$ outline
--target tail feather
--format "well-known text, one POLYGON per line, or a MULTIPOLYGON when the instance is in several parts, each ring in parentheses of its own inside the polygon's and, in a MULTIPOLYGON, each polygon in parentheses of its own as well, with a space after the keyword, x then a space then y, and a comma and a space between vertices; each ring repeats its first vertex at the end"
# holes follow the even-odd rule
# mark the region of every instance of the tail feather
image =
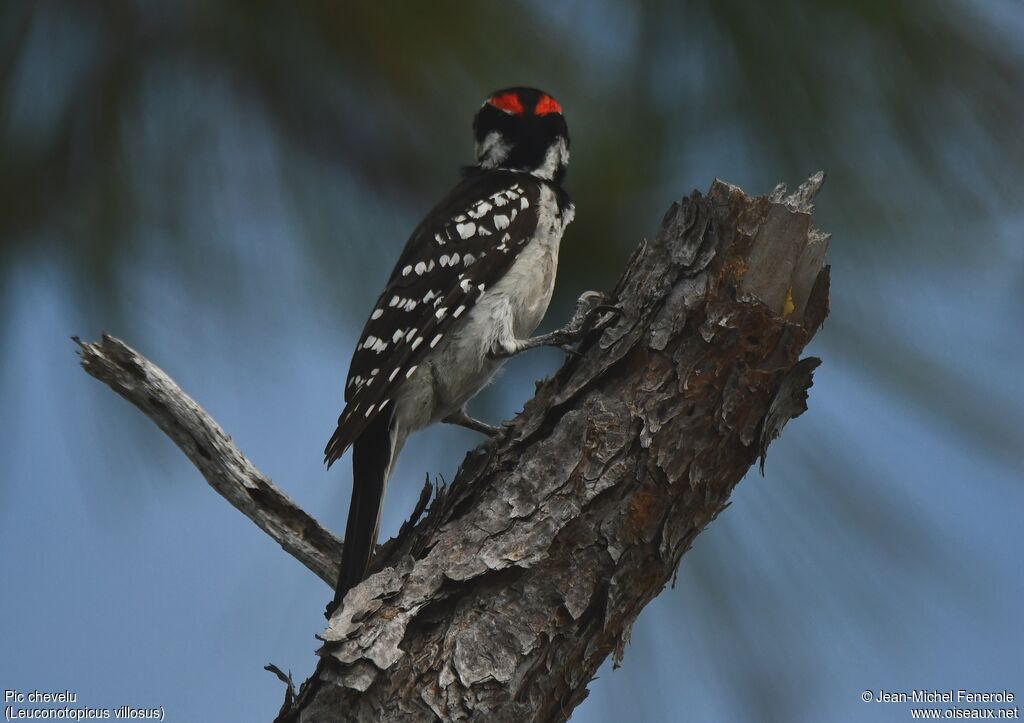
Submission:
POLYGON ((353 431, 351 425, 347 424, 348 411, 347 407, 339 417, 338 424, 335 431, 326 446, 324 453, 324 460, 328 469, 341 457, 353 441, 353 431))
POLYGON ((355 440, 352 446, 353 474, 353 488, 345 534, 340 573, 333 601, 328 609, 332 610, 340 604, 348 590, 363 580, 376 543, 385 489, 395 451, 395 433, 392 413, 378 414, 355 440))

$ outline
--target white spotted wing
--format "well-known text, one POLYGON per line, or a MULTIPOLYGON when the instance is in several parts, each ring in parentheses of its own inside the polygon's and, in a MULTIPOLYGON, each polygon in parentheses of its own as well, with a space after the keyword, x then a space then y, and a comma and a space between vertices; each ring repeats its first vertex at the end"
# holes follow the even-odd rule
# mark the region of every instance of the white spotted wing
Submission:
POLYGON ((339 418, 338 426, 324 453, 328 464, 339 458, 377 413, 387 409, 401 383, 415 372, 416 368, 472 308, 478 299, 504 275, 516 257, 535 234, 541 183, 528 174, 494 171, 471 176, 458 185, 424 220, 412 234, 384 290, 371 313, 354 352, 345 389, 346 405, 339 418))

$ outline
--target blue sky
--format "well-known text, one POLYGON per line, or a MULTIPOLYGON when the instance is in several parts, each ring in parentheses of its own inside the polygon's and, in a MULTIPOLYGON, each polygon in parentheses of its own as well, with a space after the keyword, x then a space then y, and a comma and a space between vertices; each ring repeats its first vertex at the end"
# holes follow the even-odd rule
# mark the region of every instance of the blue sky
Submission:
MULTIPOLYGON (((0 688, 74 690, 85 706, 166 706, 169 721, 266 721, 282 702, 283 688, 262 666, 270 661, 302 680, 311 670, 329 590, 212 491, 187 461, 145 417, 79 369, 70 336, 119 335, 156 362, 216 418, 252 461, 325 525, 341 534, 351 479, 347 459, 327 473, 320 455, 339 411, 343 380, 357 332, 405 237, 425 209, 420 201, 360 179, 354 170, 296 148, 228 78, 164 59, 146 74, 122 138, 131 179, 145 204, 131 244, 119 248, 117 276, 94 275, 74 213, 22 234, 20 255, 5 256, 0 374, 0 545, 5 582, 0 598, 0 688), (164 174, 170 164, 178 175, 180 208, 172 214, 164 174)), ((842 86, 852 105, 869 98, 860 115, 842 114, 808 145, 801 172, 829 171, 814 222, 832 233, 832 315, 807 352, 822 357, 806 412, 770 448, 765 477, 753 473, 738 486, 729 509, 704 532, 684 559, 676 588, 665 590, 639 617, 621 670, 603 666, 573 721, 904 721, 909 705, 861 703, 864 689, 959 688, 1024 692, 1021 548, 1024 541, 1024 387, 1021 383, 1024 208, 989 192, 1022 187, 1012 148, 981 146, 986 130, 931 112, 924 139, 940 171, 977 190, 983 202, 972 216, 891 128, 875 93, 887 80, 870 76, 869 88, 842 86)), ((671 201, 719 176, 760 194, 782 179, 795 186, 790 157, 752 132, 742 106, 709 103, 691 110, 721 116, 710 128, 684 117, 649 185, 632 189, 625 203, 645 208, 613 231, 622 258, 655 224, 671 201)), ((438 426, 410 439, 388 491, 382 534, 393 534, 412 508, 426 473, 451 478, 464 453, 480 439, 466 430, 438 426)), ((587 62, 608 61, 607 73, 570 89, 582 101, 613 81, 637 51, 636 27, 612 9, 581 24, 587 62)), ((544 349, 514 360, 472 408, 491 422, 512 416, 561 357, 544 349)), ((571 313, 571 299, 599 274, 580 263, 600 240, 573 231, 598 214, 583 192, 562 258, 578 260, 544 322, 550 327, 571 313)), ((51 97, 74 75, 44 72, 21 90, 16 112, 26 132, 58 104, 51 97)), ((704 93, 713 58, 696 63, 659 63, 658 83, 670 76, 704 93)), ((574 124, 576 158, 593 154, 605 116, 574 124)), ((32 61, 57 67, 88 46, 57 33, 65 52, 32 61)), ((408 148, 433 143, 451 159, 470 147, 409 133, 408 148)), ((954 89, 953 110, 969 112, 968 88, 954 89)), ((679 56, 693 60, 708 48, 686 47, 679 56)), ((587 189, 587 179, 569 175, 569 187, 587 189)), ((800 146, 800 134, 777 142, 800 146)))
MULTIPOLYGON (((743 697, 778 688, 776 719, 887 720, 906 718, 899 704, 865 706, 857 698, 863 688, 1016 688, 1024 633, 1017 614, 1024 587, 1019 564, 1023 493, 1011 449, 1003 459, 977 452, 948 421, 906 404, 836 353, 828 324, 812 350, 826 359, 816 375, 809 413, 792 423, 770 452, 766 478, 751 474, 736 490, 731 508, 704 533, 684 560, 676 590, 666 590, 638 619, 622 670, 602 669, 577 720, 673 720, 681 705, 697 719, 745 720, 743 697), (806 460, 830 467, 822 438, 841 439, 851 475, 816 477, 806 460), (887 549, 891 525, 914 529, 912 549, 887 549), (863 539, 873 524, 880 539, 863 539)), ((3 377, 2 435, 8 449, 0 531, 4 560, 2 685, 8 688, 72 688, 90 705, 166 705, 172 720, 260 720, 280 701, 280 686, 260 667, 270 661, 301 676, 309 670, 327 588, 218 497, 147 419, 78 369, 69 335, 103 327, 101 319, 82 319, 56 273, 40 263, 17 274, 3 377)), ((155 277, 146 310, 151 331, 130 341, 153 358, 217 418, 256 463, 320 520, 340 531, 347 496, 348 468, 327 474, 320 465, 322 438, 330 429, 353 328, 324 336, 321 320, 305 317, 267 326, 280 299, 269 293, 229 328, 212 321, 193 298, 166 303, 155 277)), ((981 295, 970 277, 944 278, 940 291, 927 273, 898 283, 904 299, 889 320, 927 353, 951 365, 970 367, 990 393, 1020 398, 1019 385, 1004 385, 1022 351, 1019 336, 998 334, 1015 323, 1008 292, 1014 274, 1006 267, 992 271, 981 295), (964 335, 964 318, 980 318, 978 338, 964 335)), ((424 472, 450 476, 473 434, 439 427, 413 438, 389 490, 384 533, 394 532, 415 501, 424 472)), ((485 409, 506 417, 527 397, 532 379, 553 368, 557 354, 518 361, 490 392, 485 409)), ((845 289, 857 280, 836 261, 833 304, 841 316, 845 289)), ((298 293, 284 257, 280 294, 298 293)))

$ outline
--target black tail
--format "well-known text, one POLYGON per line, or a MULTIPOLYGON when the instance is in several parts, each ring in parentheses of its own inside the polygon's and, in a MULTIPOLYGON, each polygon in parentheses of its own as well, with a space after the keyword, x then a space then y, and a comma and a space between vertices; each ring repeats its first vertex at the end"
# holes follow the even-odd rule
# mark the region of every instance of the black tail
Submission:
POLYGON ((345 534, 340 573, 334 598, 327 611, 332 611, 340 605, 346 593, 363 579, 376 543, 384 493, 392 457, 392 413, 382 413, 377 415, 355 440, 352 447, 353 473, 353 488, 345 534))

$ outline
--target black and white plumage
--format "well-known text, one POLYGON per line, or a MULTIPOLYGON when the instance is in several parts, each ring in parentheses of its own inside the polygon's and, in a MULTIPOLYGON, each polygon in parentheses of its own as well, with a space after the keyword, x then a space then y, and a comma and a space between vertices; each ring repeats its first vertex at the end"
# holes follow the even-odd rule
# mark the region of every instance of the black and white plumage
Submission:
POLYGON ((343 551, 342 570, 333 605, 339 604, 347 590, 362 579, 377 537, 384 489, 397 455, 410 434, 442 419, 485 426, 466 417, 463 406, 488 382, 506 357, 519 351, 544 316, 553 291, 560 239, 574 209, 561 185, 568 160, 569 137, 561 108, 549 95, 527 88, 511 88, 491 94, 474 119, 478 162, 414 230, 368 320, 355 350, 345 388, 346 405, 324 453, 328 466, 353 446, 354 487, 343 551))

